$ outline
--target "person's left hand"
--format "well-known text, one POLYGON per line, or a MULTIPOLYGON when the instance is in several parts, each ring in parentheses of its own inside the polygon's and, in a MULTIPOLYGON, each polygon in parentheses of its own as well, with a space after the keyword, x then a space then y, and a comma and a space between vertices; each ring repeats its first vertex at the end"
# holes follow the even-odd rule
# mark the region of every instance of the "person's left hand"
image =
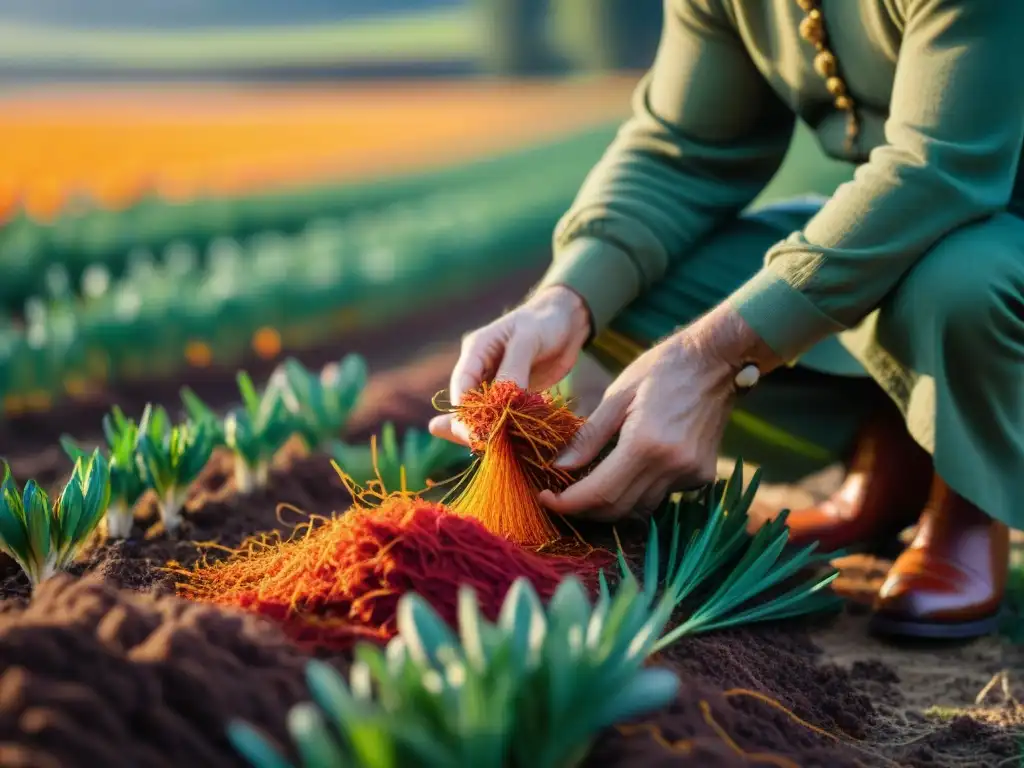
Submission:
POLYGON ((699 487, 715 480, 718 451, 734 398, 734 367, 717 354, 701 333, 692 328, 677 333, 637 358, 607 389, 602 401, 556 464, 564 469, 580 468, 591 462, 618 431, 617 445, 592 472, 559 494, 544 490, 539 497, 542 504, 557 514, 570 515, 585 512, 590 519, 615 520, 634 511, 653 511, 671 492, 699 487))

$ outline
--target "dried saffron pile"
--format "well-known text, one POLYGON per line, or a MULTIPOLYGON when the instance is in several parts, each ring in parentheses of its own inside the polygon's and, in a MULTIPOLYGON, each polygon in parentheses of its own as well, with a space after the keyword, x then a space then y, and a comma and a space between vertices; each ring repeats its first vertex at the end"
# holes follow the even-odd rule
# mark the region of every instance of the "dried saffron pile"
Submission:
POLYGON ((343 516, 308 525, 305 532, 286 541, 256 540, 225 561, 202 565, 191 571, 180 571, 179 595, 189 599, 245 609, 278 620, 291 638, 303 644, 342 649, 361 639, 384 641, 395 635, 395 612, 399 597, 415 589, 448 621, 455 624, 458 586, 466 583, 475 589, 484 613, 495 619, 505 594, 517 577, 527 577, 543 600, 551 597, 563 575, 587 565, 576 559, 545 556, 524 549, 490 532, 479 521, 452 514, 443 506, 400 493, 387 497, 378 508, 355 507, 343 516))
POLYGON ((471 449, 479 458, 465 484, 457 490, 451 503, 453 512, 480 520, 488 530, 521 546, 540 547, 561 538, 560 532, 536 499, 540 490, 561 491, 571 483, 572 477, 568 472, 555 468, 553 464, 559 454, 569 443, 583 423, 565 404, 546 392, 527 392, 510 381, 496 381, 466 394, 453 413, 471 432, 471 449))

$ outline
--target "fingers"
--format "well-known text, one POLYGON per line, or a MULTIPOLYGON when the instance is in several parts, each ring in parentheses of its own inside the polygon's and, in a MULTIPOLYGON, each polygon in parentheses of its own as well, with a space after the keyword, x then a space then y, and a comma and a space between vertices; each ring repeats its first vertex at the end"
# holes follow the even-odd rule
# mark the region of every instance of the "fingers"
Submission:
POLYGON ((539 338, 533 334, 521 333, 512 335, 505 346, 501 362, 495 377, 496 380, 510 380, 520 387, 525 389, 529 387, 531 370, 535 359, 539 351, 539 338))
POLYGON ((559 494, 545 492, 540 495, 541 503, 559 515, 577 515, 583 513, 590 519, 615 520, 633 511, 650 512, 657 508, 673 488, 680 484, 689 487, 703 485, 714 479, 714 461, 706 461, 686 446, 664 444, 645 435, 639 436, 627 427, 623 427, 621 441, 591 473, 559 494))
POLYGON ((466 335, 463 339, 459 358, 454 367, 450 378, 449 396, 452 405, 458 405, 466 392, 479 386, 498 362, 504 350, 505 340, 500 331, 500 327, 493 324, 482 329, 466 335))
POLYGON ((642 494, 635 510, 636 511, 643 514, 650 514, 659 508, 668 496, 671 490, 672 482, 667 480, 657 480, 642 494))
POLYGON ((606 396, 592 414, 578 431, 569 446, 555 462, 555 466, 564 469, 575 469, 589 464, 612 439, 625 420, 631 396, 627 391, 606 396))
POLYGON ((642 461, 637 453, 620 444, 588 475, 558 495, 545 490, 540 497, 542 504, 557 514, 570 516, 589 511, 593 517, 604 519, 622 516, 628 513, 648 487, 637 482, 643 473, 642 461))
POLYGON ((429 430, 432 435, 441 439, 445 439, 458 444, 469 446, 470 442, 469 430, 451 414, 443 414, 433 418, 429 423, 429 430))

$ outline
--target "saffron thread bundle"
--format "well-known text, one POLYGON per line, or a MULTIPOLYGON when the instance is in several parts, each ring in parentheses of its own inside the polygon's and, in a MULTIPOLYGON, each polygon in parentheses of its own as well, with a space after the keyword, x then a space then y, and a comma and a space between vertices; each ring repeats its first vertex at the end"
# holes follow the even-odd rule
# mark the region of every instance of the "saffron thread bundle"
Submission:
POLYGON ((521 546, 542 547, 562 538, 559 530, 536 498, 541 490, 561 491, 573 481, 571 473, 555 467, 554 462, 585 421, 569 409, 563 401, 546 392, 528 392, 509 380, 485 384, 464 396, 462 402, 449 411, 470 431, 472 450, 478 460, 446 500, 455 513, 477 519, 490 531, 521 546))

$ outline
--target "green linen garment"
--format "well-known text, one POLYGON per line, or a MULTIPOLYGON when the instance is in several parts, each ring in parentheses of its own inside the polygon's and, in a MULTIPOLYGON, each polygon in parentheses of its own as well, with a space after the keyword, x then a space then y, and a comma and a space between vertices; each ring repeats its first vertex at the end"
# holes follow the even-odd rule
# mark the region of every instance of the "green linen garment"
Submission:
MULTIPOLYGON (((797 35, 803 13, 793 0, 665 0, 665 27, 655 62, 634 96, 634 114, 589 176, 555 233, 555 260, 540 285, 566 284, 585 297, 594 319, 597 350, 621 366, 635 353, 722 300, 729 302, 781 357, 812 369, 849 378, 870 375, 904 412, 911 435, 933 455, 938 473, 961 495, 1013 527, 1024 527, 1024 507, 1015 500, 1024 468, 1024 180, 1018 174, 1024 137, 1024 2, 991 0, 823 0, 828 40, 862 120, 859 139, 852 148, 845 143, 846 114, 837 110, 813 64, 814 48, 797 35), (856 164, 856 172, 825 201, 742 214, 779 169, 799 120, 811 127, 826 155, 856 164)), ((830 413, 816 413, 806 385, 789 405, 790 432, 826 423, 836 410, 854 412, 854 398, 817 402, 830 413)))

